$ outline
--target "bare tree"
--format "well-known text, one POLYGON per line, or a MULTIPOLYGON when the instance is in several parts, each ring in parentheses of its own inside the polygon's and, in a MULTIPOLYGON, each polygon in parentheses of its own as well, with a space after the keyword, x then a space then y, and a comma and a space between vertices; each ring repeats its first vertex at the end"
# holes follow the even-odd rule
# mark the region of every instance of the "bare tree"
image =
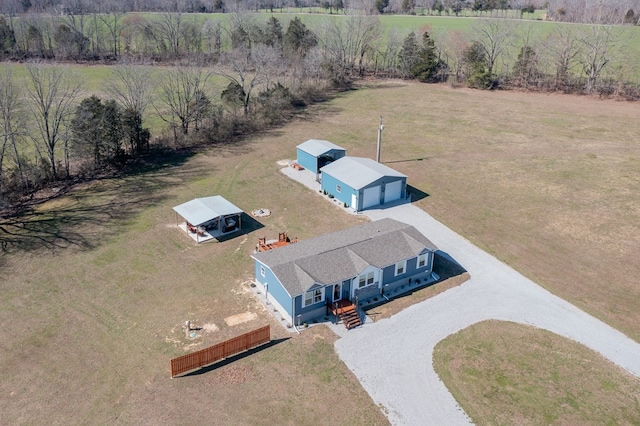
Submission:
POLYGON ((279 51, 271 46, 259 45, 250 50, 242 47, 224 54, 220 65, 214 72, 219 75, 226 77, 230 82, 236 85, 240 88, 243 98, 243 110, 246 117, 249 113, 249 108, 253 89, 258 85, 269 81, 272 77, 271 72, 279 72, 280 68, 277 63, 283 61, 279 51))
POLYGON ((551 69, 555 70, 555 89, 562 88, 569 84, 571 74, 571 70, 575 67, 577 63, 576 59, 579 53, 579 50, 575 32, 576 27, 565 25, 557 25, 545 40, 542 51, 551 69))
POLYGON ((14 79, 11 69, 6 69, 0 76, 0 185, 0 191, 4 188, 5 181, 4 177, 5 163, 5 158, 13 153, 13 160, 18 171, 22 185, 24 186, 25 182, 21 159, 18 150, 18 145, 17 141, 19 137, 25 134, 25 129, 23 119, 24 115, 23 106, 21 99, 21 89, 18 84, 14 79))
POLYGON ((114 79, 110 80, 107 85, 107 91, 120 105, 124 109, 130 109, 142 116, 150 103, 153 90, 154 78, 150 67, 142 65, 135 65, 126 62, 114 68, 114 79))
POLYGON ((100 18, 105 27, 106 27, 110 37, 111 53, 115 59, 117 58, 120 52, 119 38, 120 32, 122 25, 122 20, 125 14, 113 10, 107 14, 100 15, 100 18))
POLYGON ((506 50, 511 46, 514 33, 514 26, 512 22, 504 19, 481 19, 474 29, 475 40, 481 45, 485 55, 487 70, 491 79, 496 72, 496 65, 499 59, 503 59, 506 50))
POLYGON ((179 55, 181 48, 180 44, 181 40, 181 27, 183 23, 183 15, 179 13, 163 13, 158 20, 152 23, 153 32, 161 39, 162 43, 166 43, 169 52, 174 55, 179 55))
POLYGON ((148 66, 140 65, 134 65, 126 62, 114 68, 114 79, 110 80, 107 86, 106 90, 118 103, 122 108, 124 112, 124 120, 126 134, 128 141, 130 153, 134 154, 142 152, 148 145, 150 135, 148 129, 143 128, 143 119, 145 111, 152 100, 153 87, 155 80, 152 71, 148 66))
POLYGON ((436 45, 440 53, 442 60, 449 66, 449 76, 455 79, 455 82, 461 82, 464 78, 463 74, 464 66, 464 57, 470 43, 466 33, 459 31, 450 31, 438 37, 436 45))
POLYGON ((67 124, 69 119, 73 113, 74 103, 80 92, 82 85, 78 76, 73 76, 67 69, 57 66, 48 66, 37 64, 29 64, 27 68, 28 77, 31 83, 26 93, 30 101, 29 105, 35 121, 35 130, 30 135, 38 152, 47 159, 51 168, 51 177, 56 180, 59 178, 57 164, 58 145, 62 141, 65 157, 65 168, 68 176, 69 171, 68 154, 68 140, 64 137, 67 124))
POLYGON ((160 84, 159 91, 159 97, 162 103, 167 107, 168 113, 157 107, 156 109, 161 118, 172 126, 174 133, 174 140, 177 140, 176 127, 180 126, 183 135, 188 135, 190 124, 199 119, 202 113, 202 108, 209 105, 208 97, 206 95, 206 83, 211 74, 200 67, 178 67, 167 72, 160 84))
POLYGON ((581 65, 586 78, 585 90, 589 93, 595 92, 600 78, 604 68, 608 65, 622 49, 622 37, 621 28, 608 25, 591 25, 584 26, 579 29, 577 41, 580 47, 577 57, 577 61, 581 65))
POLYGON ((378 16, 357 15, 348 15, 344 20, 329 20, 321 30, 320 41, 325 63, 331 71, 333 80, 339 84, 348 84, 354 75, 363 75, 366 65, 365 60, 368 54, 373 53, 375 49, 375 43, 380 39, 381 28, 378 16))

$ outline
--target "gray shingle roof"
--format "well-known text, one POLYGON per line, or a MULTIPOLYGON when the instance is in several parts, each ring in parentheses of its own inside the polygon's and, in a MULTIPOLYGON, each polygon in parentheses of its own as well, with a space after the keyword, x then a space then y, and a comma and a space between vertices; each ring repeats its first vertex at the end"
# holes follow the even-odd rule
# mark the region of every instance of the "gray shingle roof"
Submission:
POLYGON ((405 177, 407 176, 389 167, 368 158, 345 156, 321 168, 321 172, 330 175, 353 188, 359 190, 381 178, 386 176, 397 177, 405 177))
POLYGON ((332 150, 339 150, 346 151, 345 149, 333 143, 325 140, 310 139, 296 147, 316 157, 318 157, 332 150))
POLYGON ((369 265, 381 268, 418 255, 427 250, 437 250, 436 246, 413 226, 391 219, 382 219, 271 250, 266 252, 258 253, 251 256, 271 269, 292 297, 304 293, 316 282, 327 285, 355 277, 369 265))

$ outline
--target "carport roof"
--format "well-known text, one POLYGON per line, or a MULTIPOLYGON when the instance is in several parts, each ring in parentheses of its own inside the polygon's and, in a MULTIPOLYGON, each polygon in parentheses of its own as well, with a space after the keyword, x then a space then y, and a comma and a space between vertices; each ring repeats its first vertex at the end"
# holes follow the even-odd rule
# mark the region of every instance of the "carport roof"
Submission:
POLYGON ((413 226, 392 219, 386 218, 288 245, 265 252, 254 254, 252 257, 271 269, 290 295, 294 297, 305 292, 316 283, 327 285, 355 277, 369 265, 382 268, 400 261, 414 257, 427 251, 437 250, 436 246, 413 226))
POLYGON ((405 175, 389 167, 368 158, 345 156, 321 168, 320 171, 329 175, 351 187, 356 190, 361 189, 381 178, 386 176, 402 178, 407 178, 405 175))
POLYGON ((331 142, 326 140, 310 139, 296 147, 316 157, 318 157, 326 153, 331 150, 337 150, 346 151, 345 149, 331 142))
POLYGON ((197 198, 177 206, 172 209, 192 225, 197 226, 207 222, 218 217, 238 214, 242 214, 242 210, 221 196, 217 195, 203 198, 197 198))

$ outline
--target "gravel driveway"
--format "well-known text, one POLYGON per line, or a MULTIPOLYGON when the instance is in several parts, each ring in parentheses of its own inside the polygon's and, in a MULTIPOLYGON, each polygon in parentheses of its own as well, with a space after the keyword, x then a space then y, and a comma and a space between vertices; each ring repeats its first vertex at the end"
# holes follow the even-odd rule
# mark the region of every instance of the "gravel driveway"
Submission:
POLYGON ((470 272, 471 279, 462 285, 406 309, 392 317, 345 332, 335 344, 339 356, 354 373, 375 402, 383 408, 392 424, 403 425, 443 425, 468 424, 470 420, 435 373, 432 366, 432 355, 435 344, 449 335, 480 321, 491 319, 519 322, 545 329, 579 342, 603 355, 629 372, 640 377, 640 345, 616 330, 552 294, 452 231, 412 204, 404 204, 395 207, 364 212, 373 220, 389 217, 413 225, 470 272))

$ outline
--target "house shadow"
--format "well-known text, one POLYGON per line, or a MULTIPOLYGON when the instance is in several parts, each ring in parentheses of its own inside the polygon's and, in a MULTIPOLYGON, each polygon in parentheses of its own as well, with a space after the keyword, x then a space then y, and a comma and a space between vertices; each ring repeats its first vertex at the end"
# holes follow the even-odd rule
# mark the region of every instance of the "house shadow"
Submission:
POLYGON ((254 231, 260 229, 264 227, 264 225, 252 216, 242 211, 241 216, 241 228, 235 231, 216 237, 217 242, 222 242, 226 241, 245 235, 249 234, 254 231))
POLYGON ((263 345, 252 348, 244 352, 234 355, 223 360, 189 373, 175 377, 177 378, 194 376, 201 375, 225 366, 247 357, 248 357, 266 349, 270 348, 285 341, 290 339, 290 337, 285 337, 287 338, 274 339, 263 345))
POLYGON ((435 253, 434 262, 434 267, 433 271, 440 277, 439 281, 443 281, 463 274, 468 271, 461 265, 452 257, 447 253, 441 250, 437 250, 435 253))

